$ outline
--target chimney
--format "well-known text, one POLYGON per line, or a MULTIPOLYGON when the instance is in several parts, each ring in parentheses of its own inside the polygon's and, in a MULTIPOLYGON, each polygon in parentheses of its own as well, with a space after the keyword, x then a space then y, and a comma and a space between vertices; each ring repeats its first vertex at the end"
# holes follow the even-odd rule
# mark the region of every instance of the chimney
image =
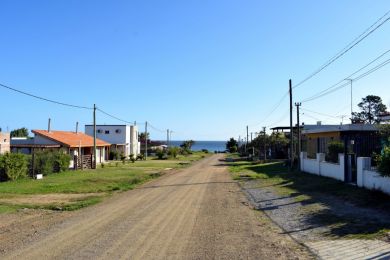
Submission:
POLYGON ((79 122, 76 122, 76 132, 75 130, 76 134, 78 134, 78 130, 79 122))
POLYGON ((48 122, 48 131, 50 134, 51 130, 51 120, 49 117, 48 122))

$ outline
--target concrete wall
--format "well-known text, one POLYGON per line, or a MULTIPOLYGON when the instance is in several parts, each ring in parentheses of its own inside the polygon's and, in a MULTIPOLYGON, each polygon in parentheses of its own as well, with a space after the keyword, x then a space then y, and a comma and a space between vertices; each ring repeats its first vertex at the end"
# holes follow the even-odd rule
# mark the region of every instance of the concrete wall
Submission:
POLYGON ((301 152, 301 169, 302 171, 321 176, 324 176, 336 179, 344 182, 344 154, 339 154, 339 164, 333 163, 325 162, 325 154, 321 153, 316 153, 316 159, 307 159, 307 152, 301 152))
POLYGON ((373 190, 373 189, 378 190, 380 190, 385 193, 390 194, 390 178, 388 177, 382 177, 378 172, 371 170, 371 158, 367 157, 358 157, 357 162, 357 186, 362 187, 373 190))

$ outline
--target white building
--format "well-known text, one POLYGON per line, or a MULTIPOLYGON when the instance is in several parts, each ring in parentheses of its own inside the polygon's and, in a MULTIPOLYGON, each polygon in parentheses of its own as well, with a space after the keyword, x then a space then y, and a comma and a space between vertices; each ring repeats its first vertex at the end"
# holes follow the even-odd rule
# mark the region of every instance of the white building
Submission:
POLYGON ((0 129, 0 154, 4 154, 5 153, 10 152, 10 133, 7 132, 7 133, 1 131, 1 127, 0 129))
MULTIPOLYGON (((96 137, 107 142, 111 144, 111 151, 116 151, 123 152, 127 156, 133 153, 136 157, 140 152, 140 144, 138 138, 138 127, 133 125, 96 125, 96 137)), ((85 133, 88 135, 93 136, 93 125, 85 125, 85 133)))

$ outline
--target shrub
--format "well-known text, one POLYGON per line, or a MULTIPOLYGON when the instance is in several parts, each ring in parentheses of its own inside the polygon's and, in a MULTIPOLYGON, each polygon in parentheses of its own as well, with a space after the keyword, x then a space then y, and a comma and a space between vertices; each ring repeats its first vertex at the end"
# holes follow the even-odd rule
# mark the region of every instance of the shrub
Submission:
POLYGON ((131 154, 130 153, 129 158, 132 163, 134 163, 136 159, 134 155, 135 154, 131 154))
POLYGON ((104 168, 106 166, 104 165, 106 164, 102 163, 100 164, 101 168, 104 168))
POLYGON ((28 164, 26 156, 22 154, 16 153, 7 153, 5 154, 0 156, 0 175, 7 179, 12 180, 16 180, 27 176, 28 174, 28 164))
POLYGON ((63 150, 56 151, 44 150, 46 151, 42 151, 36 152, 34 154, 34 161, 33 165, 34 169, 33 169, 35 174, 39 174, 48 175, 48 174, 60 172, 68 170, 71 158, 69 154, 65 154, 63 150))
POLYGON ((338 161, 338 154, 344 152, 344 145, 342 142, 336 141, 330 141, 328 145, 328 152, 326 155, 326 161, 337 163, 338 161))
POLYGON ((202 149, 202 152, 206 153, 206 154, 210 152, 206 149, 202 149))
POLYGON ((178 147, 172 146, 174 147, 169 147, 168 151, 168 155, 174 158, 177 158, 177 156, 179 152, 179 147, 178 147))
POLYGON ((166 154, 165 153, 163 149, 158 149, 157 148, 156 155, 158 158, 159 159, 163 159, 166 154))
POLYGON ((136 160, 144 160, 145 157, 144 154, 140 154, 142 153, 138 154, 136 160))
POLYGON ((109 155, 109 159, 112 160, 118 160, 122 157, 121 156, 120 152, 116 151, 110 151, 109 155))
POLYGON ((382 154, 381 154, 378 166, 378 170, 382 176, 390 176, 390 146, 385 146, 387 147, 384 147, 382 154))

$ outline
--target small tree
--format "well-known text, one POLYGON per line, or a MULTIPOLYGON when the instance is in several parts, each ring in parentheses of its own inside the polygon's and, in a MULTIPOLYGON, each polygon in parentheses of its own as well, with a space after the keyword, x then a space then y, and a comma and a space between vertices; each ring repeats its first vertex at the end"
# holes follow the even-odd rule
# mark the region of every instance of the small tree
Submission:
POLYGON ((180 146, 182 149, 182 153, 185 154, 190 154, 193 152, 191 151, 192 145, 196 142, 192 140, 186 140, 188 141, 184 141, 180 146))
POLYGON ((177 158, 177 156, 179 152, 180 148, 179 150, 179 147, 173 146, 171 147, 169 147, 168 151, 168 155, 174 158, 177 158))
POLYGON ((4 153, 6 154, 0 156, 0 174, 2 177, 13 181, 27 176, 28 172, 28 164, 26 156, 22 154, 16 153, 4 153))
POLYGON ((330 141, 328 145, 328 152, 326 155, 326 160, 332 162, 337 163, 338 161, 338 154, 344 152, 344 145, 342 142, 338 141, 330 141))
POLYGON ((230 138, 229 142, 228 140, 226 144, 226 148, 230 153, 234 153, 237 152, 238 148, 238 143, 234 138, 230 138))

